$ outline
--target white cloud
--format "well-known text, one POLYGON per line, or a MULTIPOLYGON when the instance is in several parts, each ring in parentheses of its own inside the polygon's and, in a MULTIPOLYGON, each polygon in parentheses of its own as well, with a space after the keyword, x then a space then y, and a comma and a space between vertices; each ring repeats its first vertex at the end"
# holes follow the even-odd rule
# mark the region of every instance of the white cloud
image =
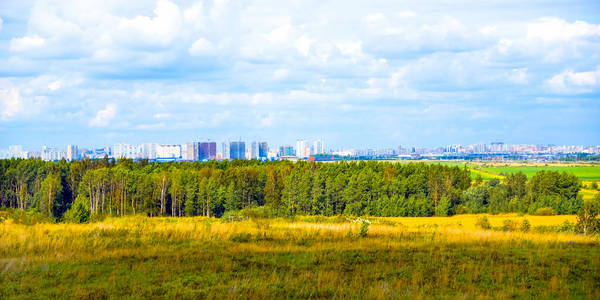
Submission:
POLYGON ((526 24, 525 34, 519 34, 510 38, 504 37, 497 42, 495 49, 505 60, 514 60, 523 59, 534 60, 556 64, 576 59, 580 59, 597 55, 600 44, 600 25, 592 24, 581 21, 576 21, 571 23, 559 18, 542 18, 526 24))
POLYGON ((310 51, 311 45, 314 41, 305 35, 302 35, 296 42, 296 48, 298 52, 305 56, 308 56, 310 51))
POLYGON ((555 75, 546 82, 547 84, 554 92, 561 93, 573 94, 591 92, 600 86, 600 66, 596 70, 584 72, 574 72, 571 70, 567 70, 559 74, 555 75))
POLYGON ((3 19, 1 17, 0 19, 0 30, 2 30, 3 23, 3 19))
POLYGON ((107 104, 104 109, 98 111, 95 117, 89 122, 89 126, 96 127, 104 127, 108 126, 110 121, 116 116, 116 111, 117 109, 115 104, 107 104))
POLYGON ((13 38, 10 42, 10 50, 14 52, 21 52, 28 51, 41 48, 45 45, 45 39, 35 35, 33 36, 27 36, 20 38, 13 38))
POLYGON ((0 89, 0 119, 7 120, 13 117, 21 111, 23 107, 21 97, 19 91, 16 89, 13 88, 9 89, 0 89))
POLYGON ((484 35, 492 35, 496 33, 498 29, 497 26, 493 26, 490 25, 486 26, 485 26, 480 29, 479 32, 484 35))
POLYGON ((527 68, 521 68, 517 69, 512 69, 508 76, 508 80, 516 84, 527 84, 529 76, 527 72, 527 68))
POLYGON ((132 19, 122 18, 119 23, 118 28, 119 31, 124 31, 125 38, 143 42, 148 45, 154 45, 165 46, 171 43, 177 36, 181 27, 182 17, 178 6, 170 1, 164 0, 159 0, 153 12, 155 16, 151 18, 147 16, 137 16, 132 19))
POLYGON ((55 81, 54 81, 48 84, 48 89, 52 91, 55 91, 59 90, 62 86, 62 82, 59 80, 55 81))
POLYGON ((376 24, 385 22, 387 20, 384 14, 382 13, 374 13, 366 15, 363 19, 363 22, 370 25, 374 25, 376 24))
POLYGON ((274 121, 272 116, 270 115, 265 115, 267 116, 260 117, 259 122, 260 126, 263 127, 270 127, 273 125, 273 121, 274 121))
POLYGON ((290 35, 292 29, 291 25, 287 24, 282 25, 276 28, 266 35, 266 39, 272 43, 285 43, 288 39, 290 35))
POLYGON ((403 10, 405 11, 400 11, 396 13, 396 17, 397 16, 401 18, 408 18, 415 17, 417 15, 414 11, 408 10, 403 10))
POLYGON ((209 41, 203 38, 200 38, 194 42, 190 47, 188 50, 189 53, 194 56, 201 56, 212 55, 216 53, 216 47, 209 41))
POLYGON ((284 68, 282 68, 275 70, 273 73, 273 78, 276 80, 281 80, 287 78, 289 74, 289 70, 284 68))
POLYGON ((347 42, 341 42, 337 43, 337 47, 341 53, 342 54, 348 56, 358 56, 362 55, 362 42, 360 41, 349 41, 347 42))
POLYGON ((556 18, 542 18, 534 23, 528 24, 527 31, 527 38, 534 39, 539 39, 545 41, 567 41, 575 38, 588 37, 600 37, 600 25, 596 25, 581 21, 577 21, 570 23, 562 19, 556 18))

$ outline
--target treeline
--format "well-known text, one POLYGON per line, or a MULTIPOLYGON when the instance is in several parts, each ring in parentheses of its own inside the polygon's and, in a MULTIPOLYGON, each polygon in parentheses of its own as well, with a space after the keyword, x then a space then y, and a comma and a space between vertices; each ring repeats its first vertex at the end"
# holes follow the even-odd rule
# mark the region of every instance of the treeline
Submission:
POLYGON ((523 173, 510 174, 502 184, 498 180, 472 182, 469 170, 461 167, 422 163, 354 162, 325 163, 303 162, 261 162, 254 160, 195 162, 150 163, 146 161, 114 160, 94 160, 48 162, 37 160, 0 160, 0 206, 38 212, 47 217, 83 221, 95 216, 137 214, 153 216, 221 216, 227 212, 246 208, 265 207, 274 216, 292 216, 298 214, 333 215, 414 216, 449 215, 459 213, 535 212, 542 209, 561 214, 576 213, 582 206, 582 198, 577 196, 580 184, 575 175, 542 170, 529 180, 523 173))

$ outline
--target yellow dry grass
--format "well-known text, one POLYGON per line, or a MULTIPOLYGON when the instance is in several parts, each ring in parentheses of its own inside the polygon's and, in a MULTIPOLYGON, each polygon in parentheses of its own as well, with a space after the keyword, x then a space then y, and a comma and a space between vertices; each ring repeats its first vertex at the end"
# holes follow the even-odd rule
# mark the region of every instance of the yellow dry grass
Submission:
MULTIPOLYGON (((11 298, 47 297, 80 298, 144 298, 149 296, 171 298, 235 298, 241 295, 246 298, 312 298, 365 298, 386 299, 451 296, 473 298, 478 296, 508 298, 521 295, 527 299, 539 294, 547 297, 600 296, 594 270, 600 267, 598 252, 600 241, 597 236, 586 236, 570 233, 545 233, 480 229, 475 224, 482 215, 458 215, 451 217, 395 218, 368 217, 371 223, 366 237, 362 238, 357 235, 363 223, 338 217, 298 217, 294 219, 261 219, 229 222, 207 217, 153 218, 139 216, 108 218, 101 222, 86 224, 52 224, 20 225, 8 220, 0 224, 0 299, 4 291, 11 298), (567 266, 582 274, 562 270, 567 266), (47 288, 61 285, 62 291, 47 288), (560 272, 571 275, 561 277, 560 272)), ((526 218, 533 226, 558 226, 567 221, 575 224, 576 216, 521 216, 516 214, 486 215, 492 227, 501 227, 506 219, 520 223, 526 218)))

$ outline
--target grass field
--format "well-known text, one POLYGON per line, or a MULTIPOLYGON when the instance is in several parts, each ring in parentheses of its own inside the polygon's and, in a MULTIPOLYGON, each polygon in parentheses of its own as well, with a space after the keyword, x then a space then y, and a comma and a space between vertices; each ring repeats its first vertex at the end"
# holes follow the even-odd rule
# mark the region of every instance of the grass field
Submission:
POLYGON ((462 215, 446 218, 371 218, 366 236, 359 235, 362 222, 352 222, 342 217, 299 217, 292 221, 285 219, 226 222, 205 218, 150 218, 138 216, 108 219, 93 224, 41 224, 26 226, 6 221, 0 225, 0 298, 30 299, 39 298, 219 298, 351 298, 355 299, 474 298, 600 298, 600 242, 598 238, 565 233, 537 233, 539 228, 555 228, 567 221, 575 223, 575 216, 520 216, 513 214, 488 216, 492 227, 501 227, 508 218, 518 224, 526 217, 532 225, 531 232, 484 230, 475 227, 478 215, 462 215))
POLYGON ((527 177, 531 177, 537 172, 541 170, 554 171, 564 171, 572 173, 578 177, 582 181, 600 181, 600 164, 563 163, 547 163, 549 164, 537 163, 507 162, 503 163, 473 162, 447 161, 427 161, 430 163, 438 163, 442 164, 462 167, 466 164, 471 171, 471 177, 476 179, 477 175, 481 175, 483 179, 487 180, 495 178, 501 179, 506 175, 512 173, 523 172, 527 177))

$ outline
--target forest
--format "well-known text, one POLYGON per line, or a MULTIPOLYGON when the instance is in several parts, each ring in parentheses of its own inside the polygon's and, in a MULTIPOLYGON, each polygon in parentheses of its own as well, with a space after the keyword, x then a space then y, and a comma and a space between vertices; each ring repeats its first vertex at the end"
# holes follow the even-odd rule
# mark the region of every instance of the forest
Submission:
POLYGON ((0 160, 0 206, 40 214, 44 217, 59 221, 85 222, 97 217, 139 214, 150 216, 206 216, 219 217, 244 209, 254 209, 268 216, 322 215, 385 216, 445 216, 464 213, 488 213, 519 212, 533 214, 575 214, 583 205, 582 197, 578 193, 581 184, 576 176, 567 172, 539 171, 529 179, 522 173, 509 174, 502 182, 496 179, 485 181, 480 179, 472 180, 468 168, 463 167, 421 163, 359 162, 341 162, 335 163, 241 160, 227 161, 159 163, 144 161, 106 159, 92 160, 48 162, 35 159, 20 159, 0 160))

